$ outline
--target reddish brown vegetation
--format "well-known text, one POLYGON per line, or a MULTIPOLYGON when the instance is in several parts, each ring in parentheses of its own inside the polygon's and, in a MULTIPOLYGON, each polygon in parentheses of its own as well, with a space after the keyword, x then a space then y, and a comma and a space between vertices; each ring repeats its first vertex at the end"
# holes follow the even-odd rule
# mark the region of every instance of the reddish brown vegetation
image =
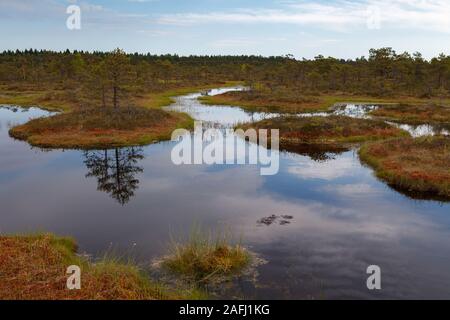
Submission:
POLYGON ((408 192, 413 193, 434 196, 444 199, 450 199, 450 137, 437 136, 439 137, 426 137, 417 139, 407 138, 377 142, 363 146, 360 151, 360 156, 363 161, 374 167, 378 176, 394 186, 408 192))

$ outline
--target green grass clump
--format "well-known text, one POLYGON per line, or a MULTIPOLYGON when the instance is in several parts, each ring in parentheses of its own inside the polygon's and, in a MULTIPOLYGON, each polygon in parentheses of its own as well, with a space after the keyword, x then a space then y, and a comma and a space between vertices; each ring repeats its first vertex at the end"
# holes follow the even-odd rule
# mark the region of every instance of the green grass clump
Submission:
POLYGON ((232 244, 229 235, 222 233, 214 237, 211 233, 205 233, 200 227, 194 228, 186 242, 180 241, 172 241, 170 251, 170 255, 163 260, 163 266, 172 272, 183 276, 189 280, 199 282, 203 282, 226 276, 231 276, 239 274, 250 264, 251 258, 250 254, 244 247, 239 244, 232 244))

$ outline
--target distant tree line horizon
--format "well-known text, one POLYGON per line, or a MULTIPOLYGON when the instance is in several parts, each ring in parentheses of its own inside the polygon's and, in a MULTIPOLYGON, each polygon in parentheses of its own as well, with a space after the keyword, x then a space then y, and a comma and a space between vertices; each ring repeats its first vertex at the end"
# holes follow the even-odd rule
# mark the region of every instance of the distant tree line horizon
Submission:
POLYGON ((212 84, 228 81, 242 81, 255 90, 277 93, 288 92, 301 96, 336 93, 355 95, 366 95, 379 97, 402 96, 409 96, 425 98, 450 96, 450 56, 443 54, 427 60, 419 53, 397 53, 391 47, 376 49, 371 49, 368 56, 354 59, 338 59, 319 55, 312 59, 296 59, 291 55, 267 57, 252 55, 238 55, 188 56, 127 53, 120 49, 109 52, 57 51, 31 49, 20 51, 7 50, 0 53, 0 84, 9 86, 13 85, 20 89, 24 88, 65 90, 70 92, 72 98, 81 104, 89 104, 119 107, 119 103, 127 103, 137 96, 150 92, 157 92, 174 88, 212 84))

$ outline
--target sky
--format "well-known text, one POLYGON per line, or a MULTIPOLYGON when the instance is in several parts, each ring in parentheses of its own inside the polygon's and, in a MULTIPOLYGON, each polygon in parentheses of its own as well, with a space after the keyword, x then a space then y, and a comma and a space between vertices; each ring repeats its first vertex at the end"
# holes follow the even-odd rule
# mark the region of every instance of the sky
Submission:
POLYGON ((0 0, 0 50, 30 48, 60 50, 70 49, 108 51, 118 47, 126 51, 158 54, 201 55, 229 55, 251 54, 267 56, 291 54, 298 58, 311 58, 320 55, 349 59, 368 55, 369 48, 393 47, 397 52, 420 52, 428 59, 441 53, 450 54, 450 0, 339 0, 323 1, 299 0, 0 0), (67 20, 76 17, 67 12, 67 8, 74 5, 80 8, 80 29, 68 29, 67 20))

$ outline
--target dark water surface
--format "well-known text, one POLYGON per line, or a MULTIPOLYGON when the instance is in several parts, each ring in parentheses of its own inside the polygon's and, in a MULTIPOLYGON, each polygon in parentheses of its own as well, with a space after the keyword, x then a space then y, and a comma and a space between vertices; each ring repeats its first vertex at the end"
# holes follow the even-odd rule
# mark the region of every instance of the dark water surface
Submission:
MULTIPOLYGON (((313 155, 314 160, 305 153, 281 153, 279 175, 261 176, 257 165, 205 166, 174 166, 170 157, 174 142, 164 142, 141 148, 129 148, 104 151, 42 151, 7 136, 10 126, 48 113, 35 108, 23 109, 0 108, 0 233, 47 231, 76 238, 82 251, 96 255, 111 248, 135 256, 143 265, 165 253, 171 234, 188 233, 195 221, 209 228, 230 228, 244 243, 268 262, 258 268, 257 285, 244 281, 231 294, 239 297, 284 299, 397 298, 450 298, 450 203, 413 200, 391 189, 373 176, 372 170, 361 165, 355 151, 313 155), (380 265, 382 272, 382 291, 373 292, 366 288, 366 267, 373 264, 380 265)), ((228 107, 207 107, 199 105, 194 94, 178 99, 176 109, 186 109, 198 119, 212 121, 224 125, 264 117, 228 107)))

